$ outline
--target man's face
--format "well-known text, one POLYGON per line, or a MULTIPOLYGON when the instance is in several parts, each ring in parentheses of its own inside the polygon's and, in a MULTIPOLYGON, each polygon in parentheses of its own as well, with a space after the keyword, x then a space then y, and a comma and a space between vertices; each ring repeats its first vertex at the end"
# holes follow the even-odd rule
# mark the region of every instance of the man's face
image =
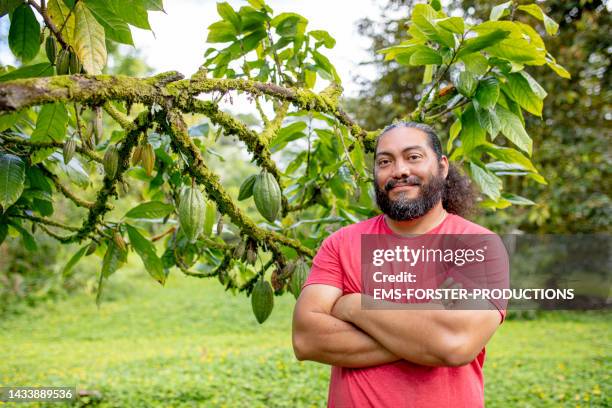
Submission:
POLYGON ((448 167, 448 162, 445 156, 439 161, 435 153, 429 144, 427 135, 421 130, 412 128, 398 127, 390 130, 381 137, 376 152, 374 168, 376 200, 381 211, 391 218, 397 221, 411 220, 423 216, 441 200, 448 167))

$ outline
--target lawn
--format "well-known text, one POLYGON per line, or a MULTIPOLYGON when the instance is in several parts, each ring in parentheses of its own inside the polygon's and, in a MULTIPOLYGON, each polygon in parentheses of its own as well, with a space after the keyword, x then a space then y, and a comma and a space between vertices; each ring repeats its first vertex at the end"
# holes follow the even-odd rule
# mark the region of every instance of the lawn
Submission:
MULTIPOLYGON (((92 296, 80 295, 53 304, 45 305, 0 322, 0 384, 16 386, 53 385, 100 391, 102 400, 91 404, 107 407, 191 406, 274 407, 321 406, 325 405, 329 367, 309 362, 297 362, 292 355, 290 331, 293 296, 276 297, 276 306, 271 318, 260 327, 252 315, 248 298, 226 294, 216 280, 189 279, 174 272, 164 289, 141 273, 122 271, 113 276, 105 301, 98 311, 92 296)), ((612 405, 611 364, 612 336, 610 314, 590 313, 555 313, 537 321, 505 321, 487 348, 487 360, 485 366, 487 407, 600 407, 612 405)))

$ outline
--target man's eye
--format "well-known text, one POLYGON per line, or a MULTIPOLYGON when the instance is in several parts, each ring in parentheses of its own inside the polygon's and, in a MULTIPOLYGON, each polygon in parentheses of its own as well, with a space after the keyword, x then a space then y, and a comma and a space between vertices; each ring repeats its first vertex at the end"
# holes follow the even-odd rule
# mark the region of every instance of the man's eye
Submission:
POLYGON ((410 155, 409 158, 411 160, 417 160, 421 157, 418 155, 410 155))
POLYGON ((380 166, 386 165, 390 163, 390 161, 385 159, 386 160, 380 160, 378 163, 379 167, 380 166))

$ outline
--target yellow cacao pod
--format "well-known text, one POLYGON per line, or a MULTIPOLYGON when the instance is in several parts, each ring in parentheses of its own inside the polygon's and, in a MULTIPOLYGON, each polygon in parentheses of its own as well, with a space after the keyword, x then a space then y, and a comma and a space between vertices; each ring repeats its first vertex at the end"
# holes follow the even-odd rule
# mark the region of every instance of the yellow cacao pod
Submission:
POLYGON ((143 147, 141 155, 141 159, 142 165, 146 172, 147 176, 151 176, 155 163, 155 153, 153 147, 150 143, 145 143, 143 147))
POLYGON ((114 178, 117 172, 118 166, 118 161, 119 157, 117 148, 113 144, 107 148, 104 156, 103 161, 105 172, 108 178, 114 178))

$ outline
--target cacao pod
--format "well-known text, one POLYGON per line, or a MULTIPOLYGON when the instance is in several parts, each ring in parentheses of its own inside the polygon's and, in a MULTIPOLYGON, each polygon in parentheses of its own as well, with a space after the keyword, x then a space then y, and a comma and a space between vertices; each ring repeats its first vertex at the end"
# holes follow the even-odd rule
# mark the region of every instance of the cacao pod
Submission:
POLYGON ((138 165, 141 160, 143 147, 141 146, 143 145, 137 145, 134 150, 132 156, 132 165, 136 166, 137 165, 138 165))
POLYGON ((70 51, 69 56, 69 70, 70 74, 77 74, 81 73, 82 67, 82 65, 78 58, 78 57, 74 51, 70 51))
POLYGON ((57 55, 55 62, 57 75, 65 75, 69 73, 70 51, 66 49, 61 49, 57 55))
POLYGON ((238 199, 240 201, 244 200, 250 197, 253 193, 253 187, 255 183, 257 176, 258 175, 253 175, 249 177, 241 184, 239 192, 238 199))
POLYGON ((117 172, 119 155, 116 146, 112 145, 108 147, 105 153, 103 160, 104 169, 107 177, 111 179, 114 178, 117 172))
POLYGON ((259 324, 264 322, 269 316, 273 310, 274 302, 273 288, 271 287, 270 283, 262 279, 258 280, 253 289, 251 296, 251 303, 253 312, 259 324))
POLYGON ((257 258, 257 250, 255 245, 249 245, 249 248, 247 249, 246 256, 246 262, 252 265, 255 265, 257 258))
POLYGON ((145 143, 143 147, 141 155, 141 159, 142 165, 146 172, 147 176, 151 176, 154 167, 155 161, 155 153, 153 147, 150 143, 145 143))
POLYGON ((200 190, 194 187, 185 187, 181 193, 179 199, 179 205, 178 210, 180 227, 186 237, 190 243, 194 243, 203 231, 205 216, 205 211, 206 205, 205 200, 200 190))
POLYGON ((72 138, 69 139, 69 140, 64 143, 63 150, 63 156, 64 164, 68 164, 74 155, 76 147, 76 140, 72 138))
POLYGON ((282 278, 282 273, 280 269, 276 268, 273 272, 271 276, 271 284, 275 292, 276 292, 282 289, 283 285, 282 278))
POLYGON ((55 38, 52 36, 54 35, 50 35, 46 38, 45 43, 45 49, 46 55, 49 61, 53 64, 55 64, 57 55, 57 44, 55 38))
POLYGON ((276 219, 281 208, 281 201, 282 197, 280 188, 274 176, 265 170, 257 176, 253 188, 253 195, 256 207, 262 216, 271 223, 276 219))
POLYGON ((93 126, 93 133, 95 137, 96 144, 99 144, 103 137, 103 121, 102 110, 100 106, 96 106, 94 109, 95 117, 94 115, 93 123, 92 128, 93 126))
POLYGON ((247 245, 245 241, 242 241, 234 248, 233 255, 235 259, 241 259, 244 257, 247 245))
POLYGON ((113 235, 113 241, 118 248, 123 252, 127 251, 127 247, 125 242, 122 236, 119 231, 115 231, 113 235))
POLYGON ((86 253, 86 255, 90 255, 95 252, 98 247, 97 243, 94 241, 92 241, 88 247, 86 253))
POLYGON ((309 270, 308 266, 305 261, 300 260, 296 264, 290 279, 289 285, 289 289, 296 299, 298 298, 301 292, 303 286, 308 276, 309 270))

